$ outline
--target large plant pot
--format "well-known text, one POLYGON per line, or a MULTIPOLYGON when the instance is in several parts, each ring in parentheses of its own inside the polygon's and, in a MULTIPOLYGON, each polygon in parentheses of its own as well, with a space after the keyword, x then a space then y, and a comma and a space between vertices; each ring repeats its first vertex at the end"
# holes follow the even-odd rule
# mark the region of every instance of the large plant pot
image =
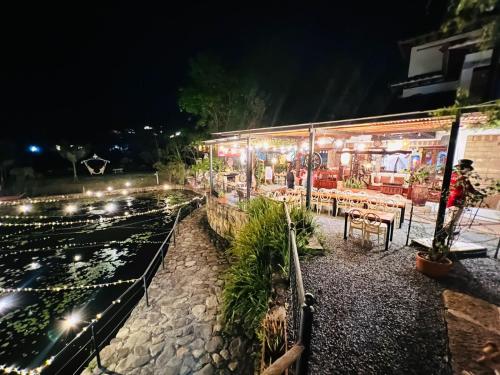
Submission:
POLYGON ((412 188, 411 197, 412 201, 415 206, 425 206, 426 203, 428 198, 429 193, 429 189, 427 186, 423 185, 413 185, 412 188))
POLYGON ((453 266, 453 262, 449 259, 445 257, 438 262, 432 261, 426 258, 426 253, 418 252, 416 258, 416 269, 420 272, 430 277, 435 278, 441 278, 446 276, 449 272, 453 266))

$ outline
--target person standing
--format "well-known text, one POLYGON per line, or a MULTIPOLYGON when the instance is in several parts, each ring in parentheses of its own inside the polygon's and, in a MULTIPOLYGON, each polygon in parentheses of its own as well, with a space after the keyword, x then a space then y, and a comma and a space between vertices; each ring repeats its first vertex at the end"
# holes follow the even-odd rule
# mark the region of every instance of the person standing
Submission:
POLYGON ((295 176, 293 172, 293 168, 290 166, 286 176, 287 188, 290 189, 294 189, 295 183, 295 176))
POLYGON ((478 195, 482 195, 481 193, 474 189, 469 179, 470 178, 470 174, 474 169, 472 166, 473 161, 468 159, 461 159, 457 165, 455 165, 455 169, 451 175, 450 186, 450 191, 447 202, 448 216, 448 223, 444 226, 449 238, 455 233, 457 225, 463 212, 466 202, 467 195, 473 194, 478 195))

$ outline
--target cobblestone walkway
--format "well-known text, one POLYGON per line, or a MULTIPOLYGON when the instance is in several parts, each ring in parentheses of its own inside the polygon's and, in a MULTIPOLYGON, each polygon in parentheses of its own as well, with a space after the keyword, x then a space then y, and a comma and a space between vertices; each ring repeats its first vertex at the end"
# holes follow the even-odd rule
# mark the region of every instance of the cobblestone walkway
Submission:
MULTIPOLYGON (((224 255, 215 249, 210 240, 205 224, 206 213, 204 208, 195 211, 180 223, 180 233, 175 247, 172 243, 166 258, 165 270, 159 269, 149 288, 149 308, 143 298, 110 344, 101 350, 101 363, 108 371, 120 374, 195 374, 199 375, 241 373, 237 359, 245 355, 243 345, 239 338, 226 338, 222 333, 220 298, 223 284, 222 275, 227 265, 224 255)), ((103 372, 95 368, 95 359, 84 374, 99 374, 103 372)))

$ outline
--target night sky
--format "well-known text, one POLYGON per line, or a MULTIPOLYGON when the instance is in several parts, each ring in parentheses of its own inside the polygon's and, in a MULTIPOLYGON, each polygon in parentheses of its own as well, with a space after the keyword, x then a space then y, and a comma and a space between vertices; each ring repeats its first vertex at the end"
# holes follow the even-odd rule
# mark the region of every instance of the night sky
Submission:
POLYGON ((39 1, 37 6, 22 3, 1 11, 2 53, 0 120, 3 138, 13 138, 25 141, 69 139, 97 142, 106 130, 143 126, 148 123, 159 124, 175 129, 190 126, 194 120, 179 112, 177 105, 178 88, 185 83, 189 59, 199 53, 210 52, 217 55, 230 66, 244 65, 258 71, 260 88, 270 95, 266 125, 330 119, 381 113, 391 99, 388 84, 405 78, 407 63, 401 56, 397 41, 438 29, 446 8, 445 2, 436 0, 399 1, 376 2, 344 1, 287 3, 277 2, 264 4, 235 2, 229 4, 204 1, 170 5, 164 1, 159 5, 149 6, 137 1, 132 5, 92 5, 88 2, 53 4, 39 1))

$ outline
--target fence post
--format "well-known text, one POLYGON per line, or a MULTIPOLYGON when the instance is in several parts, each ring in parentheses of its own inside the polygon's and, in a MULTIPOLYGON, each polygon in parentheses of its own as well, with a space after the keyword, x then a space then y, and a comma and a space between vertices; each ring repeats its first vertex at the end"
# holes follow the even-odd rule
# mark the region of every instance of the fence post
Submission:
POLYGON ((146 304, 149 308, 149 302, 147 286, 146 281, 146 277, 144 274, 143 279, 143 284, 146 300, 146 304))
POLYGON ((96 359, 98 368, 101 369, 102 367, 100 358, 99 347, 96 338, 94 328, 94 324, 93 322, 90 326, 91 328, 91 332, 92 340, 96 354, 96 359))
POLYGON ((301 355, 296 365, 296 375, 306 375, 308 372, 308 362, 310 353, 310 349, 314 309, 315 300, 314 296, 310 293, 305 293, 305 301, 302 307, 302 311, 300 324, 299 337, 299 342, 304 346, 304 350, 301 355))
POLYGON ((164 247, 162 243, 161 248, 161 253, 162 265, 162 269, 164 269, 164 247))

